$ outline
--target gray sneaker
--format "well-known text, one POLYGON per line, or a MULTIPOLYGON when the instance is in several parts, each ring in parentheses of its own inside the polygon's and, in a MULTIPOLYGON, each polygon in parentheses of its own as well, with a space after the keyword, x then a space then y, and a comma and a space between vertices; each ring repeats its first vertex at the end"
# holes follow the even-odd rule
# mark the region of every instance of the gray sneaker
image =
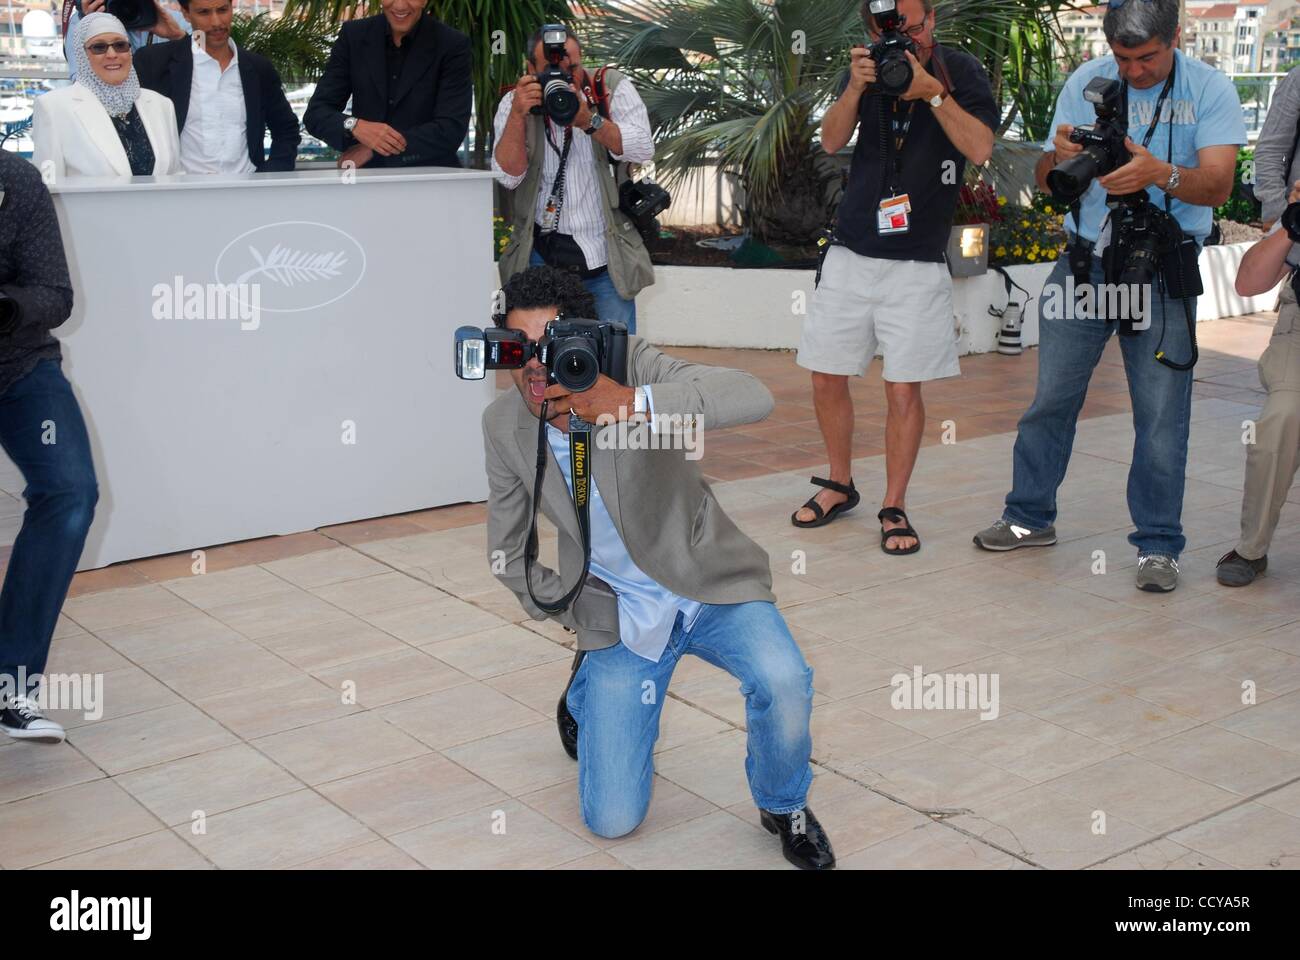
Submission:
POLYGON ((1157 554, 1139 555, 1136 582, 1137 589, 1149 592, 1172 592, 1178 584, 1179 568, 1177 560, 1170 556, 1157 554))
POLYGON ((1237 587, 1250 584, 1267 569, 1268 559, 1266 555, 1257 559, 1246 559, 1233 550, 1218 560, 1216 567, 1217 581, 1226 586, 1237 587))
POLYGON ((973 541, 976 545, 984 549, 994 551, 1007 551, 1026 546, 1049 546, 1057 542, 1054 526, 1036 530, 1000 518, 992 526, 981 531, 974 536, 973 541))

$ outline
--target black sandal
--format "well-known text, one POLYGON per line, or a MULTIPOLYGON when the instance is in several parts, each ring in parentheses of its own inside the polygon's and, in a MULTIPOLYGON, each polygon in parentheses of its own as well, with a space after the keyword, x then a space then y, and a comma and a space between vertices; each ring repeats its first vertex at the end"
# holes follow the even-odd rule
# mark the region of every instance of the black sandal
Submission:
POLYGON ((858 505, 861 498, 851 479, 847 486, 827 479, 813 476, 810 479, 813 484, 844 494, 848 499, 832 506, 828 512, 824 511, 814 497, 809 499, 800 509, 807 508, 814 512, 815 518, 809 521, 798 520, 798 509, 791 516, 792 525, 802 528, 820 527, 831 522, 840 514, 848 512, 858 505))
POLYGON ((900 556, 913 554, 920 550, 920 538, 916 531, 912 528, 905 512, 897 507, 885 507, 878 514, 878 520, 882 521, 882 531, 881 548, 885 554, 900 556), (909 537, 918 541, 909 548, 896 548, 892 549, 887 546, 889 540, 896 537, 909 537), (885 520, 893 522, 902 522, 906 526, 887 530, 883 526, 885 520))

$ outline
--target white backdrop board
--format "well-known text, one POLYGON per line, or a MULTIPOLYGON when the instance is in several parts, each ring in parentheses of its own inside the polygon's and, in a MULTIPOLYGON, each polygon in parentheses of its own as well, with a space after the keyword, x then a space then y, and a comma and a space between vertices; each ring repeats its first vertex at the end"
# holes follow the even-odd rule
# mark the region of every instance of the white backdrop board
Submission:
POLYGON ((464 382, 454 377, 452 339, 456 326, 488 324, 493 289, 491 175, 477 170, 425 169, 356 171, 354 183, 327 169, 244 177, 186 177, 66 181, 53 187, 77 300, 71 319, 55 332, 64 348, 64 369, 78 394, 90 429, 101 498, 80 568, 454 503, 486 499, 479 414, 493 396, 492 381, 464 382), (228 296, 223 284, 243 284, 228 296))

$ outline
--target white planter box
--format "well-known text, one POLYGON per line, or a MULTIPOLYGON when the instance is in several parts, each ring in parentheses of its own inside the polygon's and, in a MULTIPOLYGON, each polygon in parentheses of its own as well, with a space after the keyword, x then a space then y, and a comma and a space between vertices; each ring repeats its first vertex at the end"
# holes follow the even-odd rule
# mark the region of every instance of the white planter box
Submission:
MULTIPOLYGON (((656 268, 656 283, 638 297, 638 332, 656 343, 672 346, 735 347, 765 349, 795 349, 798 345, 802 322, 813 292, 814 271, 669 266, 656 268)), ((953 279, 955 320, 960 355, 994 351, 1000 319, 989 314, 990 305, 1001 309, 1007 300, 1002 275, 992 271, 978 277, 953 279)), ((1199 260, 1206 293, 1198 300, 1197 320, 1202 321, 1274 309, 1278 291, 1251 298, 1240 297, 1232 289, 1238 266, 1250 242, 1205 248, 1199 260)), ((1037 300, 1052 263, 1014 265, 1007 271, 1030 295, 1023 312, 1022 344, 1029 347, 1038 343, 1037 300)))

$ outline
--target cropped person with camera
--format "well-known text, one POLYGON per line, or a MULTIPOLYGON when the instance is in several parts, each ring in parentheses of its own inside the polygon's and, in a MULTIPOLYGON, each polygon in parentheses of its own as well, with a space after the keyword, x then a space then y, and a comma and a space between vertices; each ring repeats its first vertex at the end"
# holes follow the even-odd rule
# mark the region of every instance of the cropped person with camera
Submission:
POLYGON ((1222 585, 1234 587, 1249 585, 1268 568, 1267 553, 1300 463, 1300 307, 1297 303, 1297 288, 1300 284, 1300 192, 1300 180, 1296 180, 1284 198, 1289 203, 1264 239, 1252 246, 1242 259, 1234 285, 1239 295, 1248 297, 1266 293, 1283 280, 1277 321, 1268 345, 1258 361, 1260 380, 1268 395, 1256 425, 1254 442, 1247 445, 1240 539, 1236 547, 1218 560, 1215 576, 1222 585))
POLYGON ((68 80, 75 80, 80 68, 74 42, 77 26, 82 18, 96 12, 112 14, 127 23, 126 36, 133 52, 151 45, 156 41, 178 40, 189 36, 189 23, 179 12, 164 6, 161 0, 63 0, 63 31, 65 56, 68 66, 68 80), (147 24, 137 28, 130 25, 138 22, 147 24))
POLYGON ((1127 539, 1138 550, 1137 588, 1164 593, 1177 587, 1180 555, 1186 544, 1181 522, 1196 347, 1194 321, 1200 281, 1195 258, 1212 225, 1212 212, 1232 191, 1238 146, 1247 142, 1239 101, 1231 81, 1215 69, 1179 53, 1179 0, 1112 0, 1102 24, 1113 55, 1088 61, 1070 76, 1058 99, 1053 126, 1056 132, 1036 167, 1038 186, 1074 203, 1066 222, 1067 246, 1048 279, 1039 302, 1040 335, 1036 397, 1020 421, 1014 452, 1014 478, 1001 519, 973 537, 979 547, 996 551, 1055 544, 1056 492, 1065 477, 1077 422, 1091 376, 1113 331, 1119 330, 1136 434, 1128 485, 1128 504, 1135 530, 1127 539))
POLYGON ((37 168, 11 152, 0 151, 0 445, 24 476, 26 510, 10 556, 0 596, 0 728, 8 737, 35 742, 62 742, 63 727, 42 715, 35 695, 47 661, 53 632, 91 525, 98 494, 90 443, 80 407, 62 370, 60 346, 50 332, 70 318, 74 297, 55 206, 37 168))
POLYGON ((625 208, 633 166, 654 160, 654 143, 647 110, 631 81, 612 68, 590 75, 583 66, 581 44, 560 25, 546 25, 530 39, 531 69, 500 102, 495 119, 495 149, 491 165, 503 187, 513 192, 510 220, 513 232, 498 264, 502 282, 529 266, 545 264, 577 275, 595 299, 599 319, 623 324, 631 334, 636 332, 636 294, 654 282, 653 265, 636 222, 625 208))
POLYGON ((856 506, 860 499, 851 471, 854 413, 847 378, 864 375, 879 347, 888 412, 885 445, 887 483, 880 512, 882 551, 895 556, 916 553, 921 543, 905 512, 905 497, 925 426, 922 383, 959 374, 951 279, 944 257, 966 162, 981 164, 990 158, 998 112, 983 68, 971 54, 939 45, 933 38, 935 22, 930 0, 867 0, 861 9, 873 46, 854 48, 846 87, 822 120, 822 148, 837 154, 859 130, 847 186, 804 325, 796 362, 811 370, 814 403, 830 466, 830 478, 811 478, 822 489, 790 518, 796 527, 820 527, 856 506))
POLYGON ((690 652, 736 677, 745 695, 748 739, 745 773, 764 828, 781 838, 785 858, 805 870, 834 866, 831 844, 806 802, 810 784, 812 675, 774 602, 768 556, 727 517, 693 459, 660 443, 606 442, 607 433, 591 442, 592 423, 608 431, 664 432, 689 419, 716 428, 761 421, 774 406, 770 392, 750 374, 675 360, 616 324, 593 321, 594 301, 575 275, 539 265, 514 276, 504 286, 504 313, 494 318, 498 328, 479 332, 459 357, 478 358, 477 377, 485 375, 481 357, 499 358, 487 367, 509 369, 517 390, 500 395, 482 418, 489 481, 488 552, 493 571, 534 619, 553 618, 576 633, 580 660, 560 709, 562 743, 578 761, 578 792, 585 825, 600 837, 617 838, 634 830, 648 813, 654 776, 653 753, 670 680, 680 657, 690 652), (535 518, 538 507, 558 529, 558 573, 538 563, 535 518))

